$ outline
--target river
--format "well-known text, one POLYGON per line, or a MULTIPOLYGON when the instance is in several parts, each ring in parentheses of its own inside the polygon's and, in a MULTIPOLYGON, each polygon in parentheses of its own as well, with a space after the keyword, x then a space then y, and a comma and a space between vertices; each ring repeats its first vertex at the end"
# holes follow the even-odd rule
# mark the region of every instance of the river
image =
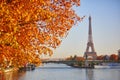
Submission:
POLYGON ((14 75, 12 80, 120 80, 120 69, 85 69, 75 68, 68 66, 64 64, 59 64, 49 63, 47 64, 42 65, 44 66, 39 67, 38 66, 35 70, 31 71, 22 72, 17 75, 14 74, 14 75))

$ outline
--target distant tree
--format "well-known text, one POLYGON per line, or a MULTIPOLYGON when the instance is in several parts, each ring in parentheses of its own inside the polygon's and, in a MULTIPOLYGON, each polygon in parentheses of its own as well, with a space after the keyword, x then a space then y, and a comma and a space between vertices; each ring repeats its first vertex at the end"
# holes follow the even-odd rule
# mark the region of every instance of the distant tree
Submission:
POLYGON ((97 60, 103 60, 104 58, 104 56, 102 55, 98 56, 97 55, 97 60))
POLYGON ((104 61, 109 60, 110 57, 108 55, 105 55, 103 56, 103 60, 106 60, 104 61))
POLYGON ((73 59, 71 60, 76 60, 77 56, 78 55, 74 55, 73 59))
POLYGON ((83 61, 86 60, 82 57, 78 57, 77 55, 76 60, 77 61, 83 61))
POLYGON ((51 55, 53 54, 52 50, 58 46, 60 45, 62 38, 66 36, 69 30, 75 25, 77 21, 81 21, 83 19, 77 16, 72 8, 74 5, 79 6, 80 4, 80 0, 0 0, 0 63, 5 66, 7 66, 5 62, 8 62, 9 64, 17 67, 22 66, 27 62, 34 63, 37 65, 38 65, 41 63, 40 58, 39 60, 41 54, 47 54, 51 55))
POLYGON ((111 54, 110 56, 110 60, 114 61, 118 61, 118 55, 114 54, 111 54))
POLYGON ((66 60, 73 60, 80 61, 84 61, 84 58, 76 55, 68 57, 67 56, 66 60))

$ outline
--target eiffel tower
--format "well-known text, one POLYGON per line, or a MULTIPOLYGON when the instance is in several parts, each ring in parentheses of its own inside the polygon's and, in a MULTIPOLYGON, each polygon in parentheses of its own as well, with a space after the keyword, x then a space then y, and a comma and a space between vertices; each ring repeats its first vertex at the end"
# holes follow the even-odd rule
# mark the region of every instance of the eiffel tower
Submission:
POLYGON ((92 33, 91 20, 91 16, 89 16, 89 24, 88 37, 88 41, 86 50, 84 54, 84 58, 86 58, 86 59, 90 57, 91 58, 94 60, 97 58, 97 55, 95 51, 93 42, 92 37, 92 33), (91 52, 90 50, 91 47, 91 52))

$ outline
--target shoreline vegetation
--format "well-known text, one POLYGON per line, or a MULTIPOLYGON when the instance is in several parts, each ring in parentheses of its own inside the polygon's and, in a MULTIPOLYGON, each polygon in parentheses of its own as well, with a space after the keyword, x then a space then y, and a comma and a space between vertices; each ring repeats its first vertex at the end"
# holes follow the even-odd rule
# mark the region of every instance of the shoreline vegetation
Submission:
MULTIPOLYGON (((94 65, 101 65, 103 63, 109 64, 110 63, 116 63, 114 64, 119 63, 120 63, 120 59, 118 55, 112 54, 110 56, 104 55, 105 56, 100 55, 99 57, 98 55, 96 60, 92 60, 91 58, 86 59, 82 57, 76 56, 76 55, 72 57, 72 56, 69 57, 61 61, 62 60, 58 61, 44 61, 43 59, 43 63, 62 63, 72 67, 79 68, 87 68, 92 69, 96 66, 94 65)), ((19 72, 23 71, 27 71, 34 70, 36 66, 34 65, 36 64, 31 64, 33 63, 29 64, 31 63, 24 65, 26 66, 20 67, 8 67, 4 68, 0 67, 0 75, 6 72, 15 71, 21 71, 19 72)))
POLYGON ((108 63, 106 64, 111 63, 120 63, 120 56, 115 54, 110 54, 112 55, 101 55, 97 56, 96 60, 93 60, 91 57, 89 58, 90 57, 86 58, 79 56, 76 55, 68 57, 64 60, 69 61, 74 61, 74 63, 69 63, 71 64, 68 63, 67 65, 78 68, 94 68, 95 65, 101 65, 103 63, 108 63))
MULTIPOLYGON (((95 66, 111 66, 111 68, 116 68, 112 66, 117 66, 117 68, 120 68, 120 62, 106 61, 88 61, 86 65, 86 63, 82 61, 82 62, 73 63, 71 64, 66 64, 69 66, 76 68, 82 68, 95 69, 96 67, 95 66)), ((102 68, 103 67, 101 67, 101 68, 102 68)))
MULTIPOLYGON (((67 64, 67 60, 60 62, 54 62, 56 61, 50 62, 45 62, 48 63, 58 63, 59 64, 60 63, 65 64, 72 67, 82 69, 96 69, 95 66, 96 65, 105 66, 101 64, 108 64, 113 63, 113 67, 115 63, 116 64, 119 64, 119 66, 117 66, 117 69, 120 68, 120 61, 115 62, 117 61, 108 61, 98 60, 100 61, 96 60, 92 61, 94 60, 87 60, 87 64, 86 61, 75 61, 74 59, 73 63, 70 63, 70 60, 67 64), (64 62, 66 63, 63 63, 64 62)), ((10 68, 2 69, 0 67, 0 80, 4 80, 3 78, 5 78, 5 80, 7 79, 12 78, 13 74, 16 73, 22 73, 23 72, 35 70, 35 67, 37 67, 33 64, 29 64, 25 67, 16 68, 14 67, 8 67, 10 68), (9 74, 9 78, 8 78, 8 74, 9 74)), ((105 67, 110 65, 108 65, 107 65, 104 67, 103 68, 107 68, 105 67)), ((103 67, 99 67, 101 68, 103 67)))

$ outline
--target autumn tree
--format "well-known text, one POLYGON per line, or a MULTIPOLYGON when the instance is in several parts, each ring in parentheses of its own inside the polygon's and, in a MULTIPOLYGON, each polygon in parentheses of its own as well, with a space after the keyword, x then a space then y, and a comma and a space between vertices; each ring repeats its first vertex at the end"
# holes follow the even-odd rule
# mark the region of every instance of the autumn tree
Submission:
POLYGON ((47 54, 51 55, 53 54, 52 50, 59 46, 62 40, 67 34, 68 32, 77 22, 82 20, 82 18, 78 17, 72 7, 75 6, 79 6, 80 4, 80 0, 0 0, 0 63, 2 66, 12 65, 15 66, 21 66, 29 62, 34 63, 39 65, 40 63, 40 55, 43 54, 47 54), (6 65, 6 62, 8 62, 8 64, 6 65))
POLYGON ((109 60, 109 56, 107 55, 99 55, 101 56, 97 56, 97 60, 105 60, 103 61, 109 60))
POLYGON ((111 54, 110 56, 110 60, 114 61, 118 61, 118 55, 114 54, 111 54))

